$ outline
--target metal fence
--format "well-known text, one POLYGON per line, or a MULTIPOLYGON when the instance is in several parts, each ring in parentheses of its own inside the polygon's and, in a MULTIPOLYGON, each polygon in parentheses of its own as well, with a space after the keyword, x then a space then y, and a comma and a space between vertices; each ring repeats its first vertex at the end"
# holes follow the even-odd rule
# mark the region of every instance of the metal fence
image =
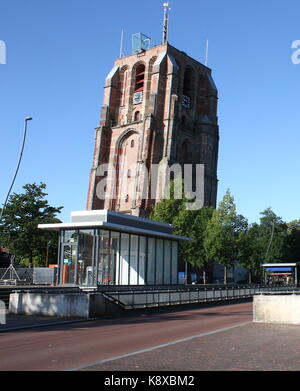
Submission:
POLYGON ((153 288, 141 290, 133 289, 105 290, 102 292, 105 297, 127 309, 138 308, 159 307, 164 306, 213 302, 251 298, 256 294, 267 292, 279 292, 282 290, 291 292, 298 289, 295 287, 274 287, 270 288, 269 286, 230 286, 199 288, 190 287, 186 286, 184 287, 179 287, 165 288, 155 289, 153 288))
POLYGON ((16 268, 10 267, 5 269, 0 268, 0 285, 5 286, 15 286, 44 285, 54 285, 56 280, 57 270, 56 268, 16 268))
POLYGON ((33 283, 33 275, 34 269, 24 268, 14 268, 14 270, 11 270, 7 268, 0 268, 0 285, 32 285, 33 283))

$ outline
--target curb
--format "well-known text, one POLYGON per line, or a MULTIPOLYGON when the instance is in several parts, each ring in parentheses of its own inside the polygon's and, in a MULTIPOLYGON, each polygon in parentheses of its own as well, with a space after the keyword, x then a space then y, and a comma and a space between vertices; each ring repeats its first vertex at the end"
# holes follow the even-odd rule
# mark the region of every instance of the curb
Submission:
POLYGON ((79 323, 92 321, 99 320, 99 318, 90 318, 88 319, 82 319, 66 321, 62 321, 46 323, 37 324, 27 325, 15 327, 9 327, 4 329, 0 328, 0 333, 29 329, 33 329, 36 328, 54 326, 59 325, 63 325, 75 323, 79 323))

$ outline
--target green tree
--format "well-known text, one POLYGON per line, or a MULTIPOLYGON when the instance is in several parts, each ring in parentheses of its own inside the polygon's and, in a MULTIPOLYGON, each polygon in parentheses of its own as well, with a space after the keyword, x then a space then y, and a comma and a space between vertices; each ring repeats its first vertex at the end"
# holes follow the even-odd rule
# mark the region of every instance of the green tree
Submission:
POLYGON ((261 240, 261 228, 259 224, 255 223, 248 227, 248 230, 244 234, 240 236, 240 255, 239 259, 241 266, 249 270, 249 283, 256 282, 260 281, 261 270, 261 266, 263 259, 264 250, 263 244, 261 240))
POLYGON ((207 257, 211 260, 216 261, 223 265, 224 265, 224 283, 227 284, 227 271, 229 267, 233 267, 235 262, 239 259, 242 241, 241 242, 242 235, 244 235, 248 226, 247 220, 242 215, 238 215, 236 211, 236 206, 234 202, 234 198, 228 189, 223 199, 219 204, 218 209, 213 212, 213 215, 207 226, 207 233, 204 242, 204 247, 207 257))
POLYGON ((286 254, 288 253, 292 254, 295 243, 296 233, 291 228, 291 234, 288 238, 288 227, 284 221, 274 213, 271 208, 269 208, 261 212, 260 224, 255 223, 250 226, 249 227, 245 235, 243 235, 242 240, 240 259, 241 265, 248 269, 256 281, 259 279, 261 272, 261 264, 266 263, 284 262, 286 259, 286 254))
POLYGON ((260 236, 262 252, 261 256, 263 261, 267 263, 273 263, 280 262, 284 261, 284 247, 286 240, 287 230, 287 226, 285 222, 278 216, 273 212, 271 208, 269 208, 261 212, 260 227, 260 236))
POLYGON ((287 224, 287 229, 285 241, 284 246, 284 260, 287 262, 293 262, 291 263, 298 262, 300 259, 300 220, 295 220, 287 224))
POLYGON ((190 264, 200 272, 206 270, 208 266, 206 254, 203 247, 203 243, 206 231, 207 224, 211 217, 213 212, 213 208, 204 207, 198 210, 187 210, 188 201, 186 198, 176 199, 174 195, 175 193, 180 194, 178 191, 182 185, 182 182, 177 180, 170 183, 170 198, 161 200, 155 207, 150 217, 154 220, 171 224, 173 225, 173 230, 174 234, 195 239, 189 242, 181 242, 179 249, 179 260, 182 264, 187 261, 190 264))
POLYGON ((55 253, 57 252, 57 248, 58 238, 56 233, 45 231, 38 229, 38 224, 56 223, 61 221, 55 217, 63 207, 52 207, 45 198, 48 194, 44 191, 47 186, 43 183, 38 184, 34 183, 23 186, 25 193, 11 195, 4 212, 0 229, 0 240, 5 246, 9 247, 11 252, 16 255, 16 259, 22 266, 45 266, 47 254, 50 262, 56 263, 55 253))
POLYGON ((198 272, 206 272, 206 275, 210 275, 212 270, 211 270, 208 257, 204 249, 204 240, 206 235, 206 231, 208 223, 212 217, 214 209, 210 207, 204 207, 200 209, 193 211, 182 209, 173 221, 174 233, 180 236, 186 236, 194 239, 193 241, 185 242, 181 242, 179 254, 181 260, 189 262, 198 272))
POLYGON ((177 199, 175 194, 179 192, 177 191, 181 188, 181 192, 178 193, 182 195, 182 190, 183 186, 182 181, 177 179, 176 181, 171 181, 166 192, 170 196, 167 198, 163 198, 160 202, 156 204, 150 216, 150 218, 156 221, 165 222, 163 223, 173 224, 174 219, 179 215, 181 211, 185 210, 186 199, 182 196, 177 199))

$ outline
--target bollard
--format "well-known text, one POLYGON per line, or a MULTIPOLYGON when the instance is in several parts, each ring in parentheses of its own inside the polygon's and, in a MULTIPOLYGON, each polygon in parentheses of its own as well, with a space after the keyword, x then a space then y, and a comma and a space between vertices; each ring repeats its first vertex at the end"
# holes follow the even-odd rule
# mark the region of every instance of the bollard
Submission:
POLYGON ((4 302, 0 300, 0 324, 5 325, 6 323, 6 309, 5 304, 4 302))

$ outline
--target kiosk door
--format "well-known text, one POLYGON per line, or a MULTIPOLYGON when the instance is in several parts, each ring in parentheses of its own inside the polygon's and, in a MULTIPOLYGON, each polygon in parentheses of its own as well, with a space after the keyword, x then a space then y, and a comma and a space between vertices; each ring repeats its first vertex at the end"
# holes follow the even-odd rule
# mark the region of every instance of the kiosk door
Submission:
POLYGON ((62 268, 61 283, 64 285, 75 285, 78 283, 77 280, 77 245, 71 244, 64 244, 62 250, 62 268))

